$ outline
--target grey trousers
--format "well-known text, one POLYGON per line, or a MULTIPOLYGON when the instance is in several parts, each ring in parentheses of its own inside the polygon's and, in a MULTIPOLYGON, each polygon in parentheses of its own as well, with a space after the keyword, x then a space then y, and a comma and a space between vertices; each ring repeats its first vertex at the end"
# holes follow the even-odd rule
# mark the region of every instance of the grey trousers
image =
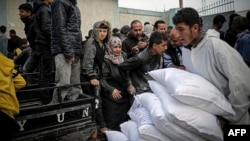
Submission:
MULTIPOLYGON (((80 57, 75 57, 75 61, 72 63, 67 60, 63 54, 57 54, 55 57, 55 81, 57 86, 66 86, 72 84, 79 84, 80 82, 80 57)), ((72 101, 77 99, 82 91, 81 89, 81 85, 77 85, 75 86, 65 87, 61 87, 58 89, 54 89, 53 95, 52 98, 52 103, 57 103, 60 101, 62 102, 66 100, 70 100, 72 101)))

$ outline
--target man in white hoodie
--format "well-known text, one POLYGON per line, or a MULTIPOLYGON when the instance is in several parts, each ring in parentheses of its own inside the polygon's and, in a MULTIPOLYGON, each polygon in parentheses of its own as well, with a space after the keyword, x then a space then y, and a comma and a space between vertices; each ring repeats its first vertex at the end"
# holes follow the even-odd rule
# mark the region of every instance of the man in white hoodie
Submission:
POLYGON ((226 116, 222 117, 231 124, 250 124, 249 112, 248 111, 250 104, 250 70, 244 62, 242 58, 238 52, 234 49, 230 47, 227 43, 219 39, 210 33, 204 33, 200 32, 200 25, 198 12, 192 8, 183 8, 177 12, 173 18, 173 21, 177 29, 181 35, 181 41, 183 45, 191 49, 191 60, 196 73, 203 77, 209 81, 213 84, 221 91, 231 104, 236 113, 234 116, 226 116))

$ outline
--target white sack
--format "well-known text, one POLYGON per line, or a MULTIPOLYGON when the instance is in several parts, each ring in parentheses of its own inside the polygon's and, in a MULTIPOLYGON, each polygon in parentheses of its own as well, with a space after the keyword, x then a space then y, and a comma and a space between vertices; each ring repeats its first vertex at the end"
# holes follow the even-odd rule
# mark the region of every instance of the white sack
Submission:
POLYGON ((128 137, 129 141, 138 141, 140 140, 138 128, 137 123, 134 121, 130 120, 125 122, 123 122, 120 126, 122 134, 123 133, 128 137))
POLYGON ((174 141, 167 136, 161 132, 154 126, 150 124, 146 124, 139 127, 139 134, 141 138, 146 140, 149 141, 174 141))
POLYGON ((167 136, 174 140, 179 141, 205 141, 205 139, 203 139, 199 136, 183 128, 176 124, 171 121, 171 117, 165 115, 164 111, 163 113, 163 108, 160 100, 155 94, 147 92, 149 93, 143 93, 139 95, 136 95, 136 96, 139 100, 149 113, 152 120, 156 128, 158 129, 167 136))
POLYGON ((108 141, 129 141, 128 137, 122 133, 118 131, 105 131, 105 133, 107 137, 108 141))
POLYGON ((150 76, 154 78, 157 82, 159 82, 165 86, 173 97, 184 103, 203 110, 208 112, 212 114, 222 116, 235 115, 235 113, 233 109, 232 110, 232 106, 221 92, 212 84, 208 81, 202 77, 193 73, 188 72, 183 70, 172 68, 168 68, 166 69, 162 69, 149 72, 150 76))
POLYGON ((161 101, 163 109, 165 113, 165 114, 170 116, 173 122, 174 122, 180 126, 196 134, 201 136, 203 138, 213 141, 223 141, 223 134, 221 129, 220 124, 216 116, 209 113, 182 103, 178 101, 172 97, 168 94, 168 90, 161 84, 155 81, 149 81, 150 88, 151 88, 155 95, 157 95, 161 101))

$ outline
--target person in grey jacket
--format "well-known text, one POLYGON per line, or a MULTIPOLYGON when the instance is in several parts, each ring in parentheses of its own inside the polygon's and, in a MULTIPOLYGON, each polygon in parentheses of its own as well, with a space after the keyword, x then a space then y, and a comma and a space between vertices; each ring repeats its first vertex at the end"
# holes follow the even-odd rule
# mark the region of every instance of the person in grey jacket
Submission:
MULTIPOLYGON (((75 5, 77 4, 76 0, 55 0, 51 6, 52 13, 51 44, 51 52, 55 59, 55 79, 57 86, 63 86, 71 84, 80 84, 80 61, 82 46, 81 47, 82 36, 80 28, 81 22, 79 8, 75 5)), ((60 101, 69 100, 76 100, 81 92, 81 86, 79 85, 68 87, 61 87, 61 94, 60 101)), ((58 96, 56 88, 53 94, 52 103, 58 103, 58 96)))
POLYGON ((119 69, 123 70, 124 71, 129 71, 132 83, 136 89, 136 94, 140 94, 144 92, 149 92, 153 91, 151 90, 147 81, 151 79, 151 78, 148 73, 150 71, 162 68, 163 66, 163 56, 162 58, 163 53, 167 48, 167 37, 165 33, 163 32, 156 31, 151 34, 151 35, 149 39, 149 46, 144 49, 144 50, 132 57, 126 60, 122 63, 118 65, 119 69))
POLYGON ((199 16, 198 12, 192 8, 183 8, 177 12, 173 18, 173 20, 175 27, 179 32, 181 36, 181 40, 183 45, 191 49, 191 57, 192 63, 196 73, 204 78, 210 82, 221 91, 231 104, 236 114, 234 115, 219 117, 222 128, 225 123, 234 124, 250 124, 250 119, 248 110, 250 105, 250 99, 249 101, 250 91, 250 70, 243 60, 239 53, 225 42, 212 35, 208 33, 203 33, 200 31, 199 16))
POLYGON ((96 97, 97 102, 96 103, 98 106, 96 113, 96 120, 97 124, 100 128, 101 133, 102 132, 107 130, 105 119, 104 120, 102 109, 102 102, 99 93, 95 93, 94 89, 97 92, 99 92, 98 88, 100 88, 100 75, 102 70, 102 66, 106 49, 108 45, 111 35, 111 30, 110 23, 106 21, 99 21, 94 24, 93 29, 93 37, 92 37, 85 43, 84 47, 82 65, 82 70, 81 81, 90 83, 90 85, 83 85, 82 88, 83 92, 96 97))

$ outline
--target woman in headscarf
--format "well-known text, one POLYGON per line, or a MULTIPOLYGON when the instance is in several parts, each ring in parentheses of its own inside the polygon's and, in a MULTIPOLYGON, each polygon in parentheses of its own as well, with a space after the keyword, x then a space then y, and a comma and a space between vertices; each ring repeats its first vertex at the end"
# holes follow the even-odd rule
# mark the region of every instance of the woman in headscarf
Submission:
POLYGON ((129 118, 127 114, 128 111, 130 107, 129 97, 132 95, 130 95, 135 89, 131 84, 129 80, 124 77, 125 72, 121 72, 118 68, 118 64, 122 63, 127 57, 125 52, 122 52, 122 46, 121 40, 117 37, 112 37, 108 47, 107 50, 104 61, 102 69, 102 75, 101 80, 102 92, 103 112, 108 129, 120 131, 120 124, 128 120, 129 118))

